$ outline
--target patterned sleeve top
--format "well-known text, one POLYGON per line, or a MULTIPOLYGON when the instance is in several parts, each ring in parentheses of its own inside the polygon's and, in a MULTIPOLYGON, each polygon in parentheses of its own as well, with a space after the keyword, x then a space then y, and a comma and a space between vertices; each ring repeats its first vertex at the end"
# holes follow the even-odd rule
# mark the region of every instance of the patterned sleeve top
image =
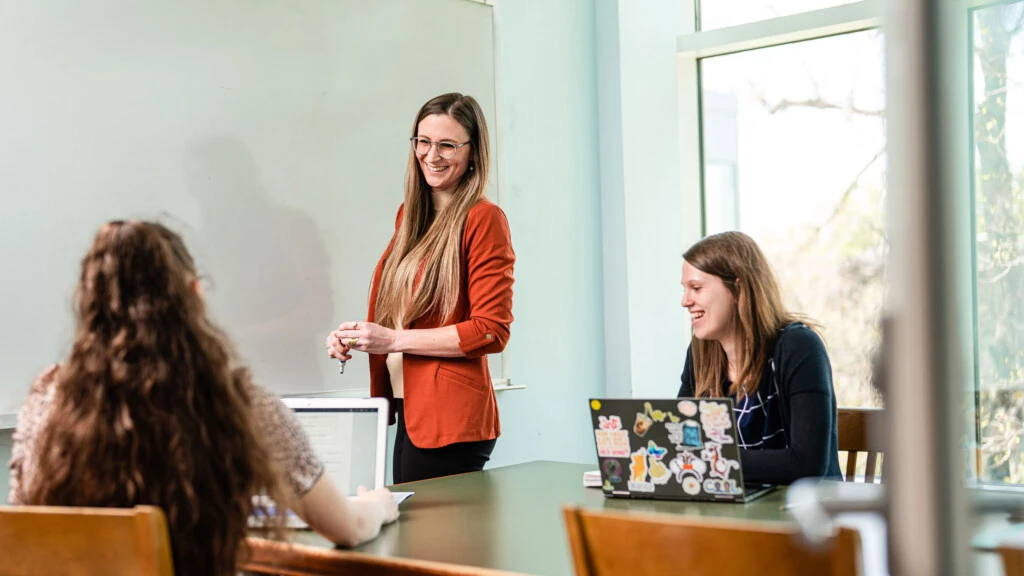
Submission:
MULTIPOLYGON (((315 455, 307 437, 293 413, 275 395, 246 379, 245 384, 259 429, 267 443, 267 448, 279 469, 283 471, 286 483, 300 497, 308 493, 324 473, 324 466, 315 455)), ((7 501, 11 504, 24 504, 28 488, 33 482, 38 437, 49 419, 58 382, 56 378, 58 366, 54 366, 41 373, 34 383, 18 417, 18 422, 13 435, 12 457, 9 464, 10 474, 10 490, 7 501)))

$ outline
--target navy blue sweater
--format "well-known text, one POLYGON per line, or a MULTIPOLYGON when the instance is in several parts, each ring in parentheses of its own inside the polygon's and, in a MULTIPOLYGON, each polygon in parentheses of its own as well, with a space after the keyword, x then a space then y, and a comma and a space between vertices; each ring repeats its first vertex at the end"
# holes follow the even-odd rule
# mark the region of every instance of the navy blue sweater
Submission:
MULTIPOLYGON (((774 440, 762 445, 741 450, 741 464, 745 481, 774 484, 787 484, 804 477, 841 478, 838 459, 837 410, 830 363, 824 344, 814 332, 802 324, 794 323, 782 330, 774 346, 773 353, 764 371, 758 388, 766 404, 765 417, 756 419, 758 431, 763 428, 765 436, 771 435, 770 422, 781 421, 783 441, 774 440), (778 395, 768 402, 769 391, 774 396, 777 387, 778 395)), ((692 350, 688 348, 678 397, 692 397, 696 394, 692 350)), ((741 414, 737 412, 739 430, 749 435, 755 426, 742 422, 741 414)), ((748 445, 757 443, 757 439, 747 438, 748 445)), ((742 402, 735 408, 740 411, 742 402)))

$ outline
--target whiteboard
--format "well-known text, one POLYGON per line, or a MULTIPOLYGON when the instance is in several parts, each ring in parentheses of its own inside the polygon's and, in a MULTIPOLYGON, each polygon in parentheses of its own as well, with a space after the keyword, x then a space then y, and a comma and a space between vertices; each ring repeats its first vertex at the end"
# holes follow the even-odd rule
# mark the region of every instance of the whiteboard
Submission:
MULTIPOLYGON (((0 414, 18 410, 36 372, 66 356, 73 338, 71 298, 81 259, 101 223, 115 218, 159 218, 183 233, 203 273, 213 280, 206 293, 213 317, 227 330, 258 382, 283 395, 368 386, 366 356, 358 354, 341 377, 324 352, 324 338, 340 321, 365 318, 371 272, 393 232, 394 217, 402 198, 409 138, 415 113, 428 98, 454 90, 475 96, 485 111, 496 153, 495 85, 492 6, 468 0, 43 0, 0 0, 0 244, 3 279, 0 283, 0 414)), ((494 177, 488 195, 495 201, 494 177)))

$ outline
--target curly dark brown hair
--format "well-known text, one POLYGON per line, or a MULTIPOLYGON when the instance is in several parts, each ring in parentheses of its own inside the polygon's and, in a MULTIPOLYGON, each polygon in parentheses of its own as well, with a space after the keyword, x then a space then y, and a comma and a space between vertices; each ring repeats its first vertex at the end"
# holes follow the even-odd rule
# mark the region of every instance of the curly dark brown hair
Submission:
MULTIPOLYGON (((285 502, 280 478, 252 413, 247 371, 239 367, 228 339, 208 318, 197 285, 196 265, 179 235, 158 223, 116 220, 101 227, 83 261, 75 299, 78 326, 72 351, 55 376, 58 384, 50 417, 40 437, 36 480, 27 493, 27 504, 78 506, 127 507, 142 504, 157 505, 167 513, 175 567, 179 573, 229 575, 237 569, 255 494, 266 494, 278 502, 285 502)), ((280 527, 282 505, 274 519, 280 527)))

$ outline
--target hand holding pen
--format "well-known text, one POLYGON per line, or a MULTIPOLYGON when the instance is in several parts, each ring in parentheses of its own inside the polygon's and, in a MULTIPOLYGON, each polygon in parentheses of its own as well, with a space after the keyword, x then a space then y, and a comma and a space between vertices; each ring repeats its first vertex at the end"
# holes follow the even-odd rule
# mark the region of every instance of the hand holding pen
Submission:
MULTIPOLYGON (((339 362, 339 375, 344 373, 345 362, 353 357, 350 354, 351 349, 358 341, 358 337, 345 338, 344 340, 338 337, 336 330, 328 336, 326 343, 327 352, 329 357, 337 358, 339 362)), ((358 322, 345 322, 339 328, 339 330, 349 327, 353 330, 358 329, 358 322)))

